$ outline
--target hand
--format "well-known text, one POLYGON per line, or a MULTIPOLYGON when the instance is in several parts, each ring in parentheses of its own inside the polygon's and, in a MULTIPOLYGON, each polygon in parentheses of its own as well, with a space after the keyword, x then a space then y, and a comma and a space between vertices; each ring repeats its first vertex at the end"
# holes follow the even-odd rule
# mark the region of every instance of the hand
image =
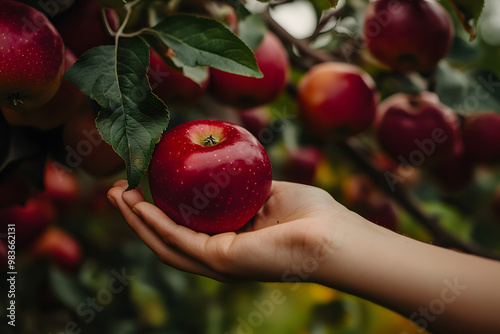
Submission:
POLYGON ((318 188, 299 184, 274 181, 268 200, 252 221, 247 224, 241 231, 224 233, 211 236, 203 233, 199 233, 174 222, 157 207, 145 201, 140 188, 126 192, 127 185, 126 181, 118 181, 108 193, 111 202, 119 209, 130 226, 164 263, 181 270, 210 277, 222 281, 254 280, 265 281, 279 281, 286 280, 286 273, 302 270, 301 279, 307 279, 313 268, 309 262, 324 260, 333 252, 342 235, 341 229, 335 227, 331 222, 346 209, 338 203, 326 192, 318 188))

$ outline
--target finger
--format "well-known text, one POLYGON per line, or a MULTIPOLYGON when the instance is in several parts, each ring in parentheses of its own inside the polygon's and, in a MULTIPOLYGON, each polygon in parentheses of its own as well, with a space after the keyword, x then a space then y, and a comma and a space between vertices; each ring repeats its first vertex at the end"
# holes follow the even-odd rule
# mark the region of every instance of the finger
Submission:
POLYGON ((169 218, 158 207, 146 202, 139 202, 134 207, 135 212, 141 216, 145 223, 159 235, 163 238, 163 240, 174 248, 205 265, 209 268, 214 268, 214 266, 219 264, 221 250, 228 249, 237 234, 233 232, 222 233, 214 236, 209 236, 208 234, 197 232, 187 227, 177 224, 169 218))
POLYGON ((124 189, 128 188, 128 182, 125 180, 120 180, 116 181, 113 185, 113 187, 119 187, 124 189))
MULTIPOLYGON (((143 220, 130 209, 139 202, 144 202, 144 197, 137 190, 125 191, 121 187, 122 191, 116 190, 112 196, 117 196, 121 194, 120 199, 116 199, 117 204, 129 225, 134 231, 161 260, 167 264, 180 270, 186 271, 222 280, 225 279, 211 270, 206 266, 186 255, 174 249, 165 243, 163 239, 145 224, 143 220)), ((162 219, 170 220, 164 213, 162 219)), ((154 205, 153 208, 157 209, 154 205)))
MULTIPOLYGON (((112 198, 118 208, 129 225, 134 231, 155 253, 160 248, 163 243, 161 239, 152 231, 145 225, 141 218, 134 214, 129 207, 122 198, 126 190, 120 186, 112 187, 108 192, 108 196, 112 198)), ((134 199, 139 199, 143 196, 134 190, 134 199)))

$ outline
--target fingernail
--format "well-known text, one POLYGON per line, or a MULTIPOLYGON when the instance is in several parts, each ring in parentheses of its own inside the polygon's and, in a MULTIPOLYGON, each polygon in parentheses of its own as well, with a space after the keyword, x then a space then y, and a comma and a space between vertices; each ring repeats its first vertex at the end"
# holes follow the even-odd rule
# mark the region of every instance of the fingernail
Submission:
POLYGON ((112 204, 116 209, 117 205, 115 201, 112 197, 108 195, 107 197, 111 204, 112 204))

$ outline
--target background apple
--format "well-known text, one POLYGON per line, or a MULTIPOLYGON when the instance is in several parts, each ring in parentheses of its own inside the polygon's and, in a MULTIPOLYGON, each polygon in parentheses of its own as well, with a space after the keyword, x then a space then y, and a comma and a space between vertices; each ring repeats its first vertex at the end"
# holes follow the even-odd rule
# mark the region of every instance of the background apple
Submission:
MULTIPOLYGON (((54 97, 42 106, 31 110, 17 110, 6 108, 1 108, 5 119, 13 126, 28 126, 35 127, 42 130, 49 130, 61 125, 72 117, 81 106, 85 100, 85 95, 77 88, 64 78, 62 83, 54 97)), ((75 56, 67 47, 65 50, 65 72, 71 67, 76 60, 75 56)))
POLYGON ((452 44, 454 32, 453 24, 448 13, 437 1, 418 0, 408 1, 379 0, 370 2, 366 11, 364 21, 363 37, 367 48, 375 58, 392 69, 405 72, 412 71, 424 72, 432 70, 441 59, 446 55, 452 44))
POLYGON ((45 189, 40 193, 38 195, 48 199, 60 210, 67 210, 77 203, 81 189, 79 179, 75 176, 74 171, 69 171, 63 168, 64 166, 53 161, 47 161, 45 168, 44 179, 44 185, 45 189))
POLYGON ((20 110, 30 110, 41 106, 49 101, 56 93, 61 83, 64 70, 64 45, 61 37, 50 21, 41 13, 30 6, 11 0, 0 1, 0 106, 20 110))
MULTIPOLYGON (((98 46, 112 44, 114 40, 109 34, 104 22, 100 6, 95 0, 78 0, 77 3, 57 19, 54 24, 59 31, 66 46, 78 57, 87 51, 98 46)), ((111 27, 115 32, 118 28, 119 20, 116 12, 108 9, 104 9, 108 21, 111 27)))
POLYGON ((356 212, 368 220, 374 223, 392 230, 397 230, 399 220, 395 205, 390 199, 385 196, 376 188, 371 180, 365 174, 354 174, 346 178, 342 183, 342 200, 343 204, 350 209, 356 212))
POLYGON ((71 168, 80 168, 92 176, 98 178, 108 177, 121 171, 125 165, 123 159, 115 152, 111 146, 102 139, 97 129, 95 120, 96 116, 91 105, 85 102, 81 109, 64 126, 62 140, 64 151, 64 163, 71 168))
POLYGON ((463 127, 463 139, 465 147, 470 157, 475 161, 479 163, 496 163, 500 162, 500 114, 493 112, 482 112, 465 116, 463 127))
POLYGON ((254 52, 257 63, 264 77, 258 78, 248 77, 230 73, 211 68, 210 71, 211 77, 208 90, 215 98, 224 103, 240 108, 249 108, 269 103, 274 100, 281 94, 284 89, 288 79, 290 68, 287 52, 280 40, 271 32, 267 32, 264 37, 261 43, 254 52))
POLYGON ((429 172, 431 178, 440 188, 443 192, 450 194, 456 194, 460 192, 470 185, 474 177, 476 166, 474 162, 469 155, 467 150, 462 150, 454 152, 449 156, 441 161, 430 167, 429 172))
POLYGON ((395 94, 387 98, 379 105, 375 121, 376 136, 382 149, 398 162, 416 167, 427 165, 446 158, 462 148, 458 117, 454 111, 439 102, 437 95, 429 92, 424 92, 416 96, 401 93, 395 94))
POLYGON ((243 126, 258 139, 261 143, 268 144, 272 141, 275 134, 272 133, 272 129, 270 127, 272 119, 272 114, 269 106, 265 105, 249 109, 239 110, 238 114, 241 120, 243 126))
POLYGON ((148 77, 154 94, 155 94, 168 105, 184 105, 192 103, 199 99, 206 90, 209 82, 209 71, 206 67, 207 76, 205 80, 199 84, 167 65, 156 51, 151 49, 150 56, 150 68, 148 72, 148 77))
POLYGON ((163 136, 154 151, 149 172, 149 183, 154 203, 176 222, 199 232, 216 233, 238 230, 248 222, 263 205, 268 196, 272 180, 272 173, 270 161, 264 149, 255 137, 242 127, 228 122, 211 120, 196 120, 179 125, 163 136))
POLYGON ((82 260, 82 250, 78 241, 70 234, 58 227, 50 225, 36 241, 30 249, 31 256, 36 259, 41 258, 47 258, 63 269, 73 271, 78 268, 82 260))
POLYGON ((284 159, 281 172, 284 180, 299 183, 313 185, 315 180, 316 173, 318 166, 323 158, 323 154, 321 150, 314 146, 304 146, 288 152, 288 156, 284 159))
POLYGON ((16 249, 25 249, 33 243, 43 232, 49 225, 55 221, 56 217, 56 210, 53 205, 49 200, 37 196, 30 198, 24 206, 19 205, 4 209, 0 209, 0 217, 2 217, 2 221, 0 223, 1 233, 6 233, 8 223, 9 224, 15 224, 16 228, 16 249))
POLYGON ((342 138, 362 132, 370 126, 373 120, 378 101, 378 95, 374 82, 371 77, 360 68, 350 64, 331 62, 326 62, 312 67, 306 72, 299 83, 298 90, 299 115, 308 129, 316 136, 342 138))

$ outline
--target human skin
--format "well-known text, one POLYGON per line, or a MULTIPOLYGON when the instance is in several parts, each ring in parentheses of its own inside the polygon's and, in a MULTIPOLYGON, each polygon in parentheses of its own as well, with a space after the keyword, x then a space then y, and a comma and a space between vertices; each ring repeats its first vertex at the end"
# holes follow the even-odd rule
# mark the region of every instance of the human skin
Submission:
POLYGON ((391 309, 411 319, 434 333, 500 333, 500 320, 497 313, 500 308, 500 262, 435 246, 406 237, 370 222, 336 202, 327 192, 315 187, 293 183, 274 181, 268 201, 249 224, 242 231, 222 233, 210 236, 176 224, 155 206, 145 201, 140 188, 128 191, 126 181, 118 181, 108 194, 111 203, 120 210, 129 225, 164 263, 178 269, 226 282, 255 280, 260 281, 313 282, 356 295, 391 309), (437 305, 445 305, 437 313, 437 305))

